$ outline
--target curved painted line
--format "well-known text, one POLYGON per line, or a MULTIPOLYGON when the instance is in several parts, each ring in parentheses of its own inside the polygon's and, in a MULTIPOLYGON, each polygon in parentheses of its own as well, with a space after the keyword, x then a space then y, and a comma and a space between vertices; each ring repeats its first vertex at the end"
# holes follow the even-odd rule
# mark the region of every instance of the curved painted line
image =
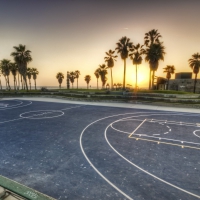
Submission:
MULTIPOLYGON (((142 113, 143 115, 146 112, 141 112, 138 112, 134 113, 128 113, 115 115, 109 116, 103 118, 97 119, 99 120, 94 121, 88 125, 84 128, 80 135, 80 147, 83 154, 86 159, 90 165, 104 180, 119 192, 123 195, 127 197, 129 199, 133 199, 127 195, 111 182, 99 171, 98 170, 92 163, 87 156, 83 148, 82 143, 82 138, 84 133, 87 128, 99 121, 113 117, 126 115, 131 114, 137 114, 142 113)), ((177 113, 172 115, 184 115, 184 113, 182 112, 175 112, 173 113, 177 113), (179 113, 181 114, 178 114, 179 113)), ((147 114, 157 113, 156 115, 160 114, 162 113, 154 112, 147 112, 146 113, 149 113, 147 114)), ((168 113, 166 110, 166 112, 162 112, 167 114, 164 115, 170 115, 168 114, 173 112, 171 112, 168 113)), ((137 115, 136 117, 138 117, 137 115)))
POLYGON ((193 133, 195 136, 200 138, 200 136, 195 133, 198 131, 200 131, 200 130, 195 130, 193 133))
POLYGON ((188 194, 194 196, 198 198, 200 198, 200 196, 197 195, 183 189, 168 182, 154 175, 143 169, 137 165, 133 163, 118 152, 110 143, 107 138, 107 130, 110 126, 112 123, 108 125, 105 130, 104 134, 106 141, 111 148, 122 158, 135 167, 147 174, 160 181, 179 190, 188 194))
POLYGON ((30 102, 29 100, 30 103, 25 105, 14 107, 10 108, 0 109, 1 110, 5 110, 19 108, 24 107, 32 104, 31 100, 30 102))
POLYGON ((21 118, 32 119, 37 119, 35 120, 39 119, 52 118, 54 118, 59 117, 63 115, 65 115, 63 114, 65 113, 60 110, 36 110, 38 111, 33 111, 25 112, 21 114, 20 115, 21 118), (21 116, 24 114, 37 112, 41 112, 39 111, 44 112, 42 111, 48 112, 49 112, 49 111, 53 113, 54 112, 60 112, 61 114, 56 116, 50 117, 46 117, 34 118, 34 116, 28 117, 21 116))
MULTIPOLYGON (((24 103, 22 101, 19 101, 19 100, 12 100, 13 101, 21 102, 19 104, 16 104, 16 105, 7 106, 3 108, 0 108, 1 109, 13 108, 13 107, 16 107, 24 103)), ((10 100, 11 101, 11 100, 10 100)), ((9 105, 9 104, 8 105, 9 105)))
MULTIPOLYGON (((92 163, 87 156, 83 148, 82 143, 82 138, 84 133, 87 128, 99 121, 113 117, 121 116, 131 114, 142 114, 140 113, 144 114, 145 112, 138 112, 134 112, 136 113, 128 113, 120 114, 109 116, 103 118, 97 119, 99 120, 94 121, 88 125, 84 128, 80 135, 80 147, 83 154, 86 159, 90 165, 104 180, 115 189, 127 198, 131 200, 133 199, 127 195, 121 190, 105 177, 92 163)), ((154 114, 157 115, 162 113, 161 111, 161 113, 155 112, 146 112, 147 113, 151 114, 153 113, 157 113, 158 114, 154 114)), ((184 114, 180 112, 177 112, 176 116, 177 115, 179 115, 178 113, 180 113, 180 115, 182 115, 184 114)), ((167 113, 168 112, 163 112, 163 113, 167 113)), ((171 113, 170 111, 169 113, 171 113)), ((175 111, 174 113, 176 113, 175 111)), ((164 114, 166 115, 168 114, 164 114)), ((137 115, 136 117, 138 117, 137 115)))

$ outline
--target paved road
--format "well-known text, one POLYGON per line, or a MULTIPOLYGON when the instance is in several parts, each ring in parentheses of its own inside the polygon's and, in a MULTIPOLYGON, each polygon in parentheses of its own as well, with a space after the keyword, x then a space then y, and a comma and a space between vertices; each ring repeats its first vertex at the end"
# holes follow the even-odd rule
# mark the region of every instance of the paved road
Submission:
POLYGON ((57 199, 133 199, 137 200, 150 199, 200 199, 200 193, 200 125, 200 119, 199 110, 156 107, 128 104, 122 104, 73 102, 61 100, 33 98, 35 101, 28 99, 3 99, 0 103, 0 144, 1 148, 0 153, 0 171, 2 175, 28 186, 57 199))

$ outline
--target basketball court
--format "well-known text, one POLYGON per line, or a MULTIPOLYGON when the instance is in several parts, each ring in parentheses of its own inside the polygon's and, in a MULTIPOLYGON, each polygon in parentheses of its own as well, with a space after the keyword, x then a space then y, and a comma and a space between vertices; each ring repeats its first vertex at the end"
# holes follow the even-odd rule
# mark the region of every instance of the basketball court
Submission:
POLYGON ((17 99, 0 100, 0 176, 0 185, 7 188, 29 199, 104 199, 164 200, 175 199, 181 200, 188 199, 200 199, 200 114, 198 113, 164 111, 160 110, 149 110, 133 108, 126 108, 68 103, 58 103, 17 99))

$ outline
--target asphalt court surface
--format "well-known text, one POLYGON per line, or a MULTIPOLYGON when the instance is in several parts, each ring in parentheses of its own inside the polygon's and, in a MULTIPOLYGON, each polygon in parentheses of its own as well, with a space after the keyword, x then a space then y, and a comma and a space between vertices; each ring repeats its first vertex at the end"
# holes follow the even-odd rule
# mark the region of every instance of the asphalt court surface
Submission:
POLYGON ((52 197, 56 199, 124 199, 147 200, 152 199, 171 200, 200 199, 200 114, 196 113, 170 112, 164 111, 124 108, 84 105, 21 100, 0 100, 0 175, 4 176, 52 197))

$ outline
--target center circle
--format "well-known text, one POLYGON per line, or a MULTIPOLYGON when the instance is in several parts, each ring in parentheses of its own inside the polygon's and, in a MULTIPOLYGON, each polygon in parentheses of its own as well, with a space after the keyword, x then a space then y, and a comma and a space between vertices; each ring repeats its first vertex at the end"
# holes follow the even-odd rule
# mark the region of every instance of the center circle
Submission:
POLYGON ((30 119, 39 119, 52 118, 59 117, 65 114, 64 113, 64 112, 57 110, 39 110, 37 111, 33 111, 27 112, 20 114, 20 117, 30 119))

